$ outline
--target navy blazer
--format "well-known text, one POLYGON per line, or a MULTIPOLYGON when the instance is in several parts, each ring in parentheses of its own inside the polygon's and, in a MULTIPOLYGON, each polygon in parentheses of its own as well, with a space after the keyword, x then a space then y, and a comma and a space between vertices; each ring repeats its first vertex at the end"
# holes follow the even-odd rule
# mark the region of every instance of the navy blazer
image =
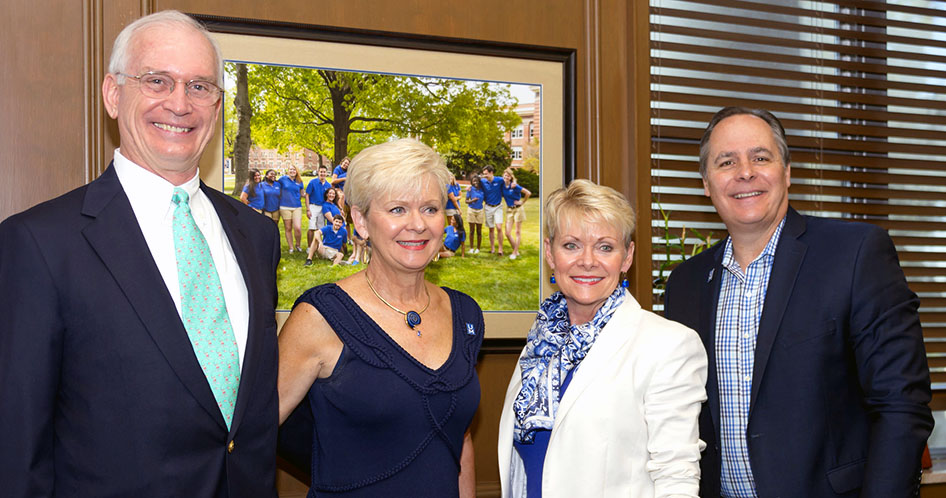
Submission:
MULTIPOLYGON (((932 428, 930 379, 918 315, 919 300, 907 286, 893 243, 885 231, 873 225, 802 216, 790 207, 777 247, 759 327, 751 387, 747 439, 751 466, 759 497, 818 497, 851 496, 886 498, 912 496, 918 492, 921 453, 932 428)), ((701 497, 720 496, 719 401, 715 340, 717 300, 720 293, 722 242, 675 268, 666 287, 665 315, 699 331, 709 358, 706 402, 700 415, 700 436, 708 444, 701 461, 701 497)))
POLYGON ((277 362, 275 309, 276 299, 275 273, 279 258, 279 240, 276 225, 231 198, 200 184, 219 216, 247 284, 250 310, 248 336, 232 427, 229 432, 183 326, 112 165, 99 178, 85 186, 12 217, 0 224, 0 284, 5 292, 0 304, 0 494, 6 497, 68 496, 73 497, 275 497, 275 448, 278 417, 276 386, 277 362))

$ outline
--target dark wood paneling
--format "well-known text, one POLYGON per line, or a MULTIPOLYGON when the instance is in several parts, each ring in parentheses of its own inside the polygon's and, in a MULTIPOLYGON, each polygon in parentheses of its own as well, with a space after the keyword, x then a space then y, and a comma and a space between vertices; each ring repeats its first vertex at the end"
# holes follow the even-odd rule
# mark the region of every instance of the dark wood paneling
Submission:
POLYGON ((85 183, 83 108, 83 12, 86 2, 47 0, 6 0, 0 14, 0 71, 0 153, 4 180, 0 184, 0 219, 85 183))

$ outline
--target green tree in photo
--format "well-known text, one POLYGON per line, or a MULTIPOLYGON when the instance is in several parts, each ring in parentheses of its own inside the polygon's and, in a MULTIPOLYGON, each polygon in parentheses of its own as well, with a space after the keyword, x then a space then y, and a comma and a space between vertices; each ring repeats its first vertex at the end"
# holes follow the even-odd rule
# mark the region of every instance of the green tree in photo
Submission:
POLYGON ((505 86, 456 80, 279 66, 251 65, 249 72, 250 92, 254 111, 253 126, 254 143, 283 150, 299 145, 335 158, 336 163, 344 156, 352 156, 365 147, 397 137, 415 137, 442 153, 478 154, 492 147, 505 131, 522 122, 513 110, 516 101, 505 86))

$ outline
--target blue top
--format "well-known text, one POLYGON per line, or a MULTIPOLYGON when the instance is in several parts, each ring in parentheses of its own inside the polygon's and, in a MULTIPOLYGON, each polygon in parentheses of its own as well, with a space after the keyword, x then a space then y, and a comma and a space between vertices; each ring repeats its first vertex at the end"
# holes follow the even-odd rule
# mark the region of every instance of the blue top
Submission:
POLYGON ((459 199, 461 192, 459 185, 449 184, 447 188, 448 195, 446 205, 446 209, 451 209, 458 210, 459 208, 458 203, 455 203, 450 199, 449 194, 452 193, 459 199))
POLYGON ((445 237, 444 242, 444 246, 451 251, 456 252, 465 239, 465 232, 458 233, 454 226, 446 226, 444 233, 445 237))
POLYGON ((275 182, 271 185, 264 180, 257 185, 257 191, 261 191, 263 196, 263 211, 273 212, 278 211, 280 203, 280 198, 281 196, 279 183, 275 182))
MULTIPOLYGON (((314 421, 310 497, 376 498, 381 497, 458 498, 458 471, 464 435, 477 409, 480 391, 475 365, 484 332, 482 313, 478 305, 467 295, 444 287, 451 304, 453 347, 443 366, 432 369, 419 362, 402 348, 362 310, 352 298, 336 285, 329 283, 307 290, 297 301, 315 306, 344 345, 331 376, 314 381, 307 397, 314 421)), ((418 328, 424 330, 424 321, 418 328)))
POLYGON ((322 236, 322 243, 327 246, 335 249, 341 251, 343 246, 347 243, 347 231, 344 227, 344 225, 336 232, 331 225, 326 225, 321 228, 322 236))
POLYGON ((310 204, 322 205, 324 202, 325 191, 330 188, 330 184, 327 180, 320 182, 318 178, 310 180, 306 189, 306 194, 309 196, 310 204))
POLYGON ((483 208, 483 204, 484 194, 482 190, 471 185, 467 190, 466 195, 467 203, 470 208, 479 210, 483 208))
POLYGON ((263 206, 263 194, 261 190, 259 183, 254 190, 256 195, 251 197, 249 194, 249 185, 244 185, 243 192, 248 194, 247 202, 250 207, 258 210, 262 210, 263 206))
POLYGON ((504 182, 503 184, 502 191, 502 197, 506 202, 508 207, 514 207, 514 203, 520 199, 521 199, 522 195, 521 196, 522 187, 517 184, 513 184, 512 183, 510 187, 506 187, 504 182))
MULTIPOLYGON (((331 202, 324 202, 322 206, 322 215, 324 218, 327 214, 330 217, 341 214, 341 212, 338 206, 331 202)), ((343 227, 345 224, 343 221, 343 227)))
POLYGON ((495 206, 500 204, 502 200, 502 188, 504 185, 503 177, 495 176, 492 181, 488 181, 484 178, 480 179, 481 186, 484 192, 484 200, 487 205, 495 206))
MULTIPOLYGON (((334 176, 339 179, 347 177, 347 170, 342 168, 341 165, 334 167, 333 174, 334 176)), ((337 188, 343 189, 346 181, 343 181, 334 186, 337 188)))
POLYGON ((281 195, 280 200, 280 206, 283 207, 292 208, 301 207, 301 195, 304 185, 302 181, 297 182, 292 180, 288 175, 284 175, 277 180, 278 184, 279 182, 281 195))
MULTIPOLYGON (((544 463, 552 431, 543 429, 536 429, 534 433, 534 440, 532 444, 525 444, 517 442, 514 437, 513 445, 523 462, 526 475, 528 498, 542 498, 542 480, 544 463)), ((560 401, 572 379, 573 374, 577 371, 577 367, 568 371, 562 382, 559 393, 559 401, 560 401)))

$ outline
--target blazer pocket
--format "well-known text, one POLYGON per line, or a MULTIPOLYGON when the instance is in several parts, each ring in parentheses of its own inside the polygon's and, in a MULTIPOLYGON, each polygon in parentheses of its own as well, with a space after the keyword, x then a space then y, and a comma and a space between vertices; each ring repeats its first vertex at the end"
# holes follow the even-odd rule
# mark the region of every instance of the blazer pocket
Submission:
POLYGON ((814 341, 820 338, 834 334, 837 330, 837 326, 834 319, 828 319, 823 321, 819 324, 805 329, 786 330, 779 333, 779 342, 785 348, 791 348, 798 345, 814 341))
POLYGON ((828 481, 835 493, 841 494, 849 492, 858 488, 862 485, 864 477, 864 470, 866 463, 866 459, 862 458, 851 463, 845 464, 828 471, 826 474, 828 481))

